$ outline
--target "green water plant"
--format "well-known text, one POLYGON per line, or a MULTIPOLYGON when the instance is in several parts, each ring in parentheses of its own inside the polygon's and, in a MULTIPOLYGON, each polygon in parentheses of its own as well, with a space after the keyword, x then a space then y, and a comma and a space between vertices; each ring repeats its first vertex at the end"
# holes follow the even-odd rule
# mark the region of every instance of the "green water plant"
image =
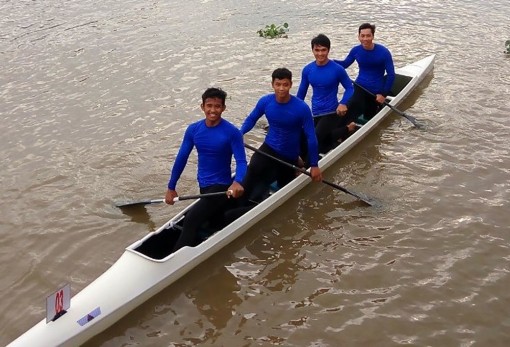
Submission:
POLYGON ((277 25, 273 24, 270 25, 266 25, 264 29, 261 29, 257 31, 260 37, 273 39, 276 38, 287 38, 287 34, 289 25, 286 22, 281 25, 277 25))

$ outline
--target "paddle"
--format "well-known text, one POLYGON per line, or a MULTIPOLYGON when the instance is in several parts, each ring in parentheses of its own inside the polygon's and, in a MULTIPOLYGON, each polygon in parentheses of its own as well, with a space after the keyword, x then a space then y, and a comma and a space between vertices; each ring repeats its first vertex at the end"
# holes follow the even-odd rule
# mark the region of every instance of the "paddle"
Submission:
MULTIPOLYGON (((386 101, 384 101, 383 104, 388 107, 401 116, 405 117, 407 119, 417 128, 422 128, 422 125, 418 123, 418 122, 415 117, 412 116, 406 113, 399 110, 395 107, 386 101)), ((354 81, 352 81, 354 85, 355 85, 366 92, 367 93, 375 97, 376 97, 376 95, 354 81)))
MULTIPOLYGON (((144 200, 137 201, 124 203, 115 203, 116 207, 122 208, 125 207, 138 206, 152 204, 156 204, 165 202, 165 199, 148 199, 144 200)), ((179 201, 197 199, 205 197, 209 197, 218 196, 226 194, 231 191, 224 191, 220 192, 208 193, 203 194, 183 196, 174 197, 173 201, 175 202, 179 201)))
MULTIPOLYGON (((280 159, 273 156, 254 147, 248 144, 244 144, 245 147, 255 152, 259 153, 279 162, 296 170, 310 177, 311 177, 311 173, 304 169, 280 159)), ((377 204, 373 200, 367 197, 364 197, 359 194, 352 191, 346 188, 331 182, 324 180, 320 182, 342 191, 357 198, 358 199, 371 206, 377 204)))
POLYGON ((318 118, 327 116, 331 116, 333 115, 338 116, 338 113, 337 115, 336 111, 332 112, 322 114, 314 115, 313 118, 318 118))

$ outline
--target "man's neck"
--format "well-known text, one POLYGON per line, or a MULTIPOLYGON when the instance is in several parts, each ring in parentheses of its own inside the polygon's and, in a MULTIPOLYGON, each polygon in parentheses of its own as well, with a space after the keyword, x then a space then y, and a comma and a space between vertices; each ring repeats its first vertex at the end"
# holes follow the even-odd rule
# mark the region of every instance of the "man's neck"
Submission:
POLYGON ((281 97, 280 97, 276 95, 276 101, 279 103, 286 103, 290 101, 291 97, 291 95, 289 94, 285 95, 287 96, 281 97))
POLYGON ((372 43, 371 45, 367 47, 363 46, 364 49, 367 50, 373 50, 375 47, 375 43, 372 43))
POLYGON ((324 61, 320 62, 316 60, 316 65, 320 66, 324 66, 325 65, 329 62, 329 58, 325 59, 324 61))

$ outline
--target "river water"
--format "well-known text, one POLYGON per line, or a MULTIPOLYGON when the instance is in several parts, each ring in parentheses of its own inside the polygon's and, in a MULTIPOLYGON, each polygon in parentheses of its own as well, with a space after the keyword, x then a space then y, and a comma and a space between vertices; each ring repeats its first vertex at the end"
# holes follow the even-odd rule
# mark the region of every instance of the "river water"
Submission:
MULTIPOLYGON (((436 53, 434 71, 400 108, 426 123, 426 130, 415 130, 404 118, 392 115, 354 150, 326 172, 326 178, 376 198, 384 204, 379 210, 365 207, 325 185, 312 184, 247 233, 91 341, 88 346, 506 346, 510 344, 510 247, 509 222, 510 56, 502 54, 509 34, 510 6, 506 0, 436 1, 312 1, 194 0, 186 1, 21 1, 0 0, 0 38, 0 160, 0 229, 0 345, 6 345, 45 316, 45 297, 67 282, 75 294, 109 268, 129 245, 168 220, 182 205, 148 207, 142 215, 126 215, 113 206, 116 201, 163 197, 170 167, 187 124, 201 118, 200 95, 208 86, 220 86, 230 94, 224 116, 239 126, 260 96, 270 91, 270 72, 283 65, 294 71, 296 92, 301 68, 313 59, 308 41, 321 31, 332 39, 331 57, 342 58, 357 41, 357 27, 366 20, 377 24, 376 40, 391 49, 397 67, 436 53), (288 39, 261 39, 256 32, 267 24, 289 23, 288 39)), ((193 157, 178 186, 181 194, 197 193, 193 157)), ((255 132, 247 137, 252 144, 261 143, 262 134, 255 132)), ((356 67, 349 68, 350 77, 356 76, 356 67)))

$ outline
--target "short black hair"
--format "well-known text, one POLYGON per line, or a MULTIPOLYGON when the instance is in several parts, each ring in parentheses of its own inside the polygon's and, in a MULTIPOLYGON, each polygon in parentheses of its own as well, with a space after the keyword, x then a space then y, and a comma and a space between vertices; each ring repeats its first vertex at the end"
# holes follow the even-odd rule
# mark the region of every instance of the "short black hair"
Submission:
POLYGON ((359 33, 364 29, 371 29, 371 31, 373 35, 375 34, 376 26, 369 23, 364 23, 359 26, 358 34, 359 33))
POLYGON ((202 94, 202 103, 205 104, 206 99, 211 98, 218 98, 222 100, 222 104, 225 105, 225 101, 227 96, 227 93, 220 88, 210 87, 202 94))
POLYGON ((311 48, 313 49, 315 45, 326 47, 329 51, 330 49, 331 43, 329 38, 325 35, 323 34, 319 34, 311 40, 311 48))
POLYGON ((289 69, 285 68, 278 68, 274 70, 272 74, 272 82, 276 81, 274 80, 277 79, 281 79, 279 80, 286 79, 290 79, 288 80, 292 81, 292 73, 289 69))

